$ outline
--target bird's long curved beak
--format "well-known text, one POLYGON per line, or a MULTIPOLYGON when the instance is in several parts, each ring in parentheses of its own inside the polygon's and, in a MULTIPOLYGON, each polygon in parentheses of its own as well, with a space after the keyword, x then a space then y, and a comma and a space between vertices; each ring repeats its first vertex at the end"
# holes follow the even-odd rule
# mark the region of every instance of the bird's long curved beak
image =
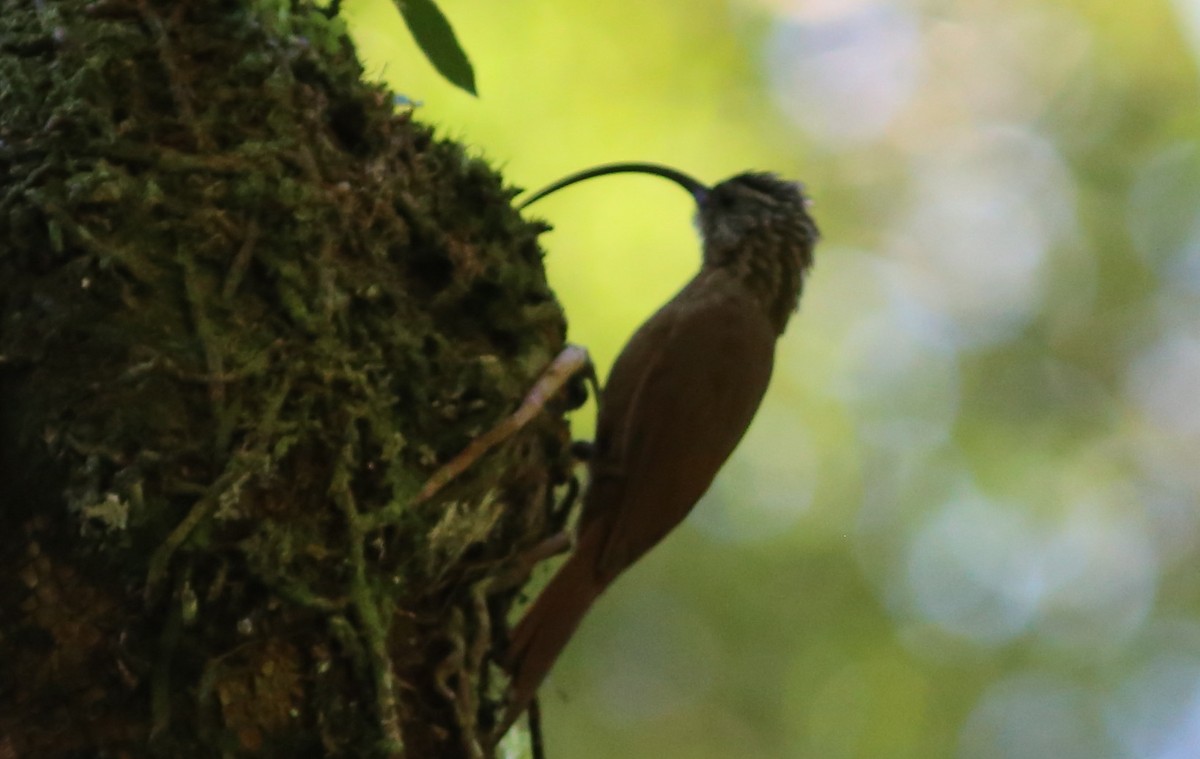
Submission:
POLYGON ((642 173, 662 177, 674 182, 688 191, 698 203, 702 202, 709 188, 691 176, 677 170, 659 164, 630 162, 601 165, 570 175, 540 190, 520 203, 518 208, 523 209, 546 196, 575 183, 608 174, 623 173, 642 173))

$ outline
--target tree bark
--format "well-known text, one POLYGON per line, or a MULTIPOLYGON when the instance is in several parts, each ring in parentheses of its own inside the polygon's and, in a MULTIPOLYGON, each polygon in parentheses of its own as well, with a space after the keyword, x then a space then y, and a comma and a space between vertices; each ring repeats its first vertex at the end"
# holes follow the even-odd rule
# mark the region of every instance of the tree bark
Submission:
POLYGON ((544 229, 519 218, 497 173, 394 108, 391 95, 364 81, 342 24, 302 1, 5 0, 0 18, 0 757, 113 756, 311 756, 484 757, 503 682, 488 671, 517 591, 499 584, 516 555, 562 525, 554 493, 569 478, 569 439, 560 399, 425 503, 415 497, 434 470, 512 410, 565 343, 565 318, 545 280, 536 236, 544 229))

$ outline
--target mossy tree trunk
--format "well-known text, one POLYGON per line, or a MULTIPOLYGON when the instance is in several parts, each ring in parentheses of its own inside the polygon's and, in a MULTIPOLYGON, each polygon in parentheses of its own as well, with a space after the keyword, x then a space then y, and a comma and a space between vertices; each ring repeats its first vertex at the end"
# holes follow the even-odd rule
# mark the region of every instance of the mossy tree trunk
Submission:
POLYGON ((394 110, 390 95, 365 82, 341 24, 300 1, 0 0, 0 756, 482 756, 502 684, 488 674, 514 590, 495 586, 513 557, 559 525, 553 497, 570 472, 561 401, 428 501, 413 500, 429 474, 513 408, 564 344, 565 320, 544 278, 537 233, 510 208, 511 194, 488 166, 394 110))

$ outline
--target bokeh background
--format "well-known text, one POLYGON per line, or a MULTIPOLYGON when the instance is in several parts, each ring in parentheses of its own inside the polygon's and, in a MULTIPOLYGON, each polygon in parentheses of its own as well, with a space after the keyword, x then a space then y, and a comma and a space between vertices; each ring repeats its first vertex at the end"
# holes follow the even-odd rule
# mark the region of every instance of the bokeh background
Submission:
MULTIPOLYGON (((663 161, 711 182, 752 167, 804 180, 824 235, 801 310, 780 343, 773 386, 747 438, 690 520, 601 599, 543 690, 547 745, 553 757, 1101 759, 1200 757, 1200 113, 1200 0, 657 0, 647 3, 439 0, 476 67, 481 99, 470 98, 439 78, 417 50, 389 0, 351 0, 343 8, 370 74, 421 105, 417 114, 501 166, 512 183, 533 189, 583 167, 616 160, 663 161)), ((698 262, 688 197, 661 179, 622 175, 580 185, 535 207, 557 230, 543 237, 551 280, 569 313, 572 340, 588 345, 603 374, 627 336, 695 271, 698 262)))

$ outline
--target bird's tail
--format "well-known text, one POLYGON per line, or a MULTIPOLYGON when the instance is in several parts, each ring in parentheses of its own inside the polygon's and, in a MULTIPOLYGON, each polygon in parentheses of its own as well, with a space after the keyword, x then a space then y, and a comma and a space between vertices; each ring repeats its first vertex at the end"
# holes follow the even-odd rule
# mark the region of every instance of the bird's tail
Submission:
POLYGON ((529 705, 547 674, 588 610, 607 585, 597 573, 595 551, 582 543, 559 569, 511 633, 505 664, 511 676, 510 701, 499 735, 503 735, 529 705))

